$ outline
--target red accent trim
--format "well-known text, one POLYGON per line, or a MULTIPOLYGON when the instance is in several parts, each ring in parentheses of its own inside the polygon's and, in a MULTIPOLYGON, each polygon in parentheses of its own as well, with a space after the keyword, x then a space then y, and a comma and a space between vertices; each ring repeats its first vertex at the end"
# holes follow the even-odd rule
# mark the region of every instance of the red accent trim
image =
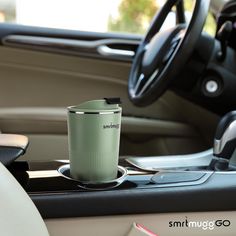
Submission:
POLYGON ((135 223, 137 228, 148 234, 150 236, 159 236, 148 229, 141 225, 137 223, 135 223))

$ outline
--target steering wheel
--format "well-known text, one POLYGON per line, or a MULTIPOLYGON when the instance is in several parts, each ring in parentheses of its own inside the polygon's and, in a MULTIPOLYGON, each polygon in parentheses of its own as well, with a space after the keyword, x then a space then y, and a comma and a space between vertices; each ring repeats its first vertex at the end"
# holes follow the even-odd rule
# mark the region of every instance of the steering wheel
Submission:
POLYGON ((167 0, 165 4, 155 16, 147 32, 139 46, 136 52, 131 69, 128 84, 128 90, 130 99, 136 106, 146 106, 152 103, 156 100, 166 91, 170 84, 183 68, 185 64, 191 55, 192 52, 202 31, 208 12, 210 0, 196 0, 195 3, 192 16, 189 24, 178 24, 174 27, 163 32, 159 32, 168 14, 171 10, 173 6, 179 2, 179 0, 167 0))

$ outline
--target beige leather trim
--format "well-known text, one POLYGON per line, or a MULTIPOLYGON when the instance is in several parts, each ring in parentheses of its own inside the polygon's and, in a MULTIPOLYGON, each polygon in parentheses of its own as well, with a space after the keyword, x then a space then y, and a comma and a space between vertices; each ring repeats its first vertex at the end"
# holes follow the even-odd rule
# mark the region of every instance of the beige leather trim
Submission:
POLYGON ((0 163, 0 217, 0 235, 5 236, 48 236, 48 232, 46 227, 38 211, 33 203, 27 194, 15 179, 5 167, 0 163))
MULTIPOLYGON (((188 137, 184 138, 176 137, 164 137, 152 136, 140 135, 136 137, 135 135, 128 135, 122 134, 121 136, 120 151, 121 159, 123 155, 142 156, 152 156, 177 154, 181 154, 194 153, 207 148, 204 144, 200 142, 199 138, 194 138, 188 137)), ((66 134, 63 135, 59 134, 27 134, 30 144, 25 155, 20 157, 20 159, 35 161, 44 161, 53 160, 68 159, 68 139, 66 134)))
POLYGON ((27 147, 28 143, 28 139, 27 137, 22 135, 8 134, 0 134, 0 146, 7 147, 14 147, 24 149, 27 147))
POLYGON ((119 216, 96 217, 59 219, 49 219, 45 221, 51 236, 73 236, 77 235, 82 236, 126 236, 134 222, 141 224, 155 233, 160 236, 204 236, 235 236, 236 228, 236 212, 218 212, 186 213, 160 214, 125 215, 119 216), (230 220, 231 224, 229 227, 215 227, 211 230, 194 227, 169 227, 169 221, 185 221, 187 216, 188 221, 209 222, 204 224, 210 224, 209 221, 224 220, 230 220))
MULTIPOLYGON (((43 133, 50 134, 67 134, 67 113, 66 108, 53 108, 47 107, 43 108, 29 107, 27 108, 0 108, 0 128, 2 132, 9 133, 13 132, 18 133, 16 132, 28 134, 26 133, 34 134, 32 133, 43 134, 43 133)), ((122 133, 126 133, 141 134, 174 136, 187 137, 196 137, 197 133, 195 129, 189 125, 179 122, 170 121, 155 119, 122 116, 122 133)))
POLYGON ((170 121, 154 119, 141 118, 133 117, 124 117, 126 116, 122 117, 122 124, 121 129, 123 133, 142 134, 157 135, 161 136, 194 137, 198 136, 197 131, 191 126, 190 125, 179 122, 170 121))
POLYGON ((69 158, 68 149, 68 140, 67 135, 37 135, 33 134, 27 135, 30 141, 30 143, 26 153, 18 159, 20 160, 41 161, 60 160, 67 159, 69 158))
MULTIPOLYGON (((22 106, 26 107, 35 106, 50 106, 54 107, 63 106, 75 105, 87 100, 118 96, 121 97, 124 104, 123 109, 133 114, 138 114, 140 109, 134 107, 128 99, 127 92, 127 80, 130 68, 130 63, 115 62, 111 60, 90 59, 82 57, 68 56, 49 53, 44 53, 36 51, 16 49, 7 47, 1 47, 0 52, 1 56, 0 63, 1 76, 0 81, 5 86, 0 88, 0 107, 17 107, 22 106), (12 96, 9 96, 9 91, 11 91, 12 96)), ((152 110, 149 108, 142 109, 146 115, 148 110, 152 110)))
MULTIPOLYGON (((20 159, 33 160, 41 160, 68 159, 67 121, 67 115, 66 108, 53 108, 47 107, 43 108, 29 107, 27 108, 0 108, 0 128, 3 133, 17 133, 26 135, 29 138, 30 144, 26 154, 20 159)), ((155 119, 123 116, 122 121, 121 144, 120 155, 154 155, 181 154, 200 151, 207 148, 201 140, 196 130, 190 125, 179 122, 155 119)))

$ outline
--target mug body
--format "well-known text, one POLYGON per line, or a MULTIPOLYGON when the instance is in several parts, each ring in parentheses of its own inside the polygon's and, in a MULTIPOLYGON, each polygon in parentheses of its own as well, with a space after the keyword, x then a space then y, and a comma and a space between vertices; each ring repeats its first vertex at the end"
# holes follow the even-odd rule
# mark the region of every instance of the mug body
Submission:
MULTIPOLYGON (((81 106, 68 107, 68 126, 69 146, 70 168, 70 173, 73 178, 81 181, 88 182, 99 183, 112 180, 117 177, 117 173, 119 154, 120 135, 121 117, 121 107, 112 105, 111 107, 107 106, 90 109, 81 108, 81 106)), ((102 102, 102 100, 94 100, 98 101, 102 102)))

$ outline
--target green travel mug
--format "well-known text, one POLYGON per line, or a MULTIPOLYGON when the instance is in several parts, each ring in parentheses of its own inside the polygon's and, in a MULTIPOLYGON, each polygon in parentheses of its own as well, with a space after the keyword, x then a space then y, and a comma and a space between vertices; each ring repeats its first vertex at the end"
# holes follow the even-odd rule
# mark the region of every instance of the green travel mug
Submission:
POLYGON ((101 183, 106 181, 110 181, 117 178, 118 163, 119 155, 121 116, 122 109, 121 108, 115 99, 104 99, 102 100, 95 100, 86 102, 76 106, 68 107, 68 129, 69 147, 70 169, 71 178, 85 182, 96 183, 101 183))

